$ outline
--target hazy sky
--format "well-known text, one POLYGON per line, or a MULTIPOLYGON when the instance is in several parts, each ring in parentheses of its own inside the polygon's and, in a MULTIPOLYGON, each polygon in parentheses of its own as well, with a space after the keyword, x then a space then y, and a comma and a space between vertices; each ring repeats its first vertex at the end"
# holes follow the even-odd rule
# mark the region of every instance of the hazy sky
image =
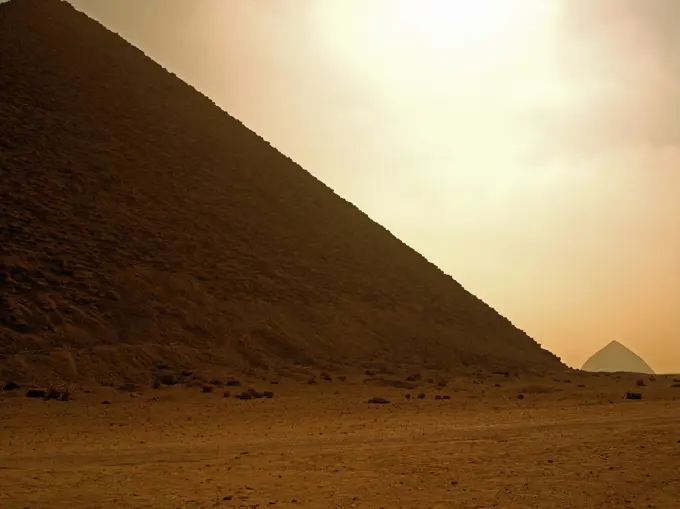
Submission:
POLYGON ((114 30, 202 92, 415 248, 571 365, 579 367, 589 355, 613 339, 628 345, 659 371, 680 371, 680 15, 679 0, 136 0, 70 0, 75 5, 114 30))

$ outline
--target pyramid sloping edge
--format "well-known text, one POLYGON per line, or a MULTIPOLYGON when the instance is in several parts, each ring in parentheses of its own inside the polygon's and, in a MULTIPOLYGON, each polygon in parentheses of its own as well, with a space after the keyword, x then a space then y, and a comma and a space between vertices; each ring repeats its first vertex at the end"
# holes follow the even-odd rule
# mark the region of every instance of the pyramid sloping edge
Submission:
POLYGON ((13 0, 0 10, 0 63, 4 71, 0 97, 4 126, 10 129, 2 166, 11 185, 0 189, 0 229, 13 232, 12 243, 3 245, 2 271, 6 270, 8 319, 0 329, 0 370, 29 373, 42 363, 58 376, 132 376, 153 365, 208 362, 231 366, 274 366, 279 363, 360 365, 386 362, 479 368, 532 369, 564 368, 558 359, 482 301, 240 123, 128 43, 60 0, 13 0))

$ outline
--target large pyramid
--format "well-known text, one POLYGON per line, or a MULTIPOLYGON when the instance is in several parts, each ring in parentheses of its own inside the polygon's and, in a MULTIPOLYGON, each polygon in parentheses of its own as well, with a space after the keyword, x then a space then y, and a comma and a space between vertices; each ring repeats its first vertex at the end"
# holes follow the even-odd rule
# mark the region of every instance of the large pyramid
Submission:
POLYGON ((613 341, 591 356, 583 365, 582 370, 594 372, 627 372, 653 374, 653 370, 642 358, 617 341, 613 341))
POLYGON ((354 366, 377 364, 548 370, 563 367, 558 359, 426 260, 206 98, 112 32, 60 0, 11 0, 0 7, 0 377, 88 379, 139 378, 158 365, 197 367, 201 363, 233 369, 268 369, 283 365, 354 366))

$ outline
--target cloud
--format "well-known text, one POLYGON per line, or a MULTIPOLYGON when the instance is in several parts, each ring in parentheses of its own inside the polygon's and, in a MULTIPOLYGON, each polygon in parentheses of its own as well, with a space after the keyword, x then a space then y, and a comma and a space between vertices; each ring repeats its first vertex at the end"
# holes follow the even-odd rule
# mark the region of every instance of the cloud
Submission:
POLYGON ((582 90, 581 100, 570 104, 558 104, 535 113, 534 120, 537 131, 543 133, 542 154, 548 157, 557 153, 578 157, 633 144, 653 149, 657 147, 680 146, 680 3, 675 0, 660 0, 645 2, 630 0, 604 0, 596 2, 577 0, 567 3, 564 15, 564 39, 558 57, 565 68, 565 76, 570 85, 582 90))

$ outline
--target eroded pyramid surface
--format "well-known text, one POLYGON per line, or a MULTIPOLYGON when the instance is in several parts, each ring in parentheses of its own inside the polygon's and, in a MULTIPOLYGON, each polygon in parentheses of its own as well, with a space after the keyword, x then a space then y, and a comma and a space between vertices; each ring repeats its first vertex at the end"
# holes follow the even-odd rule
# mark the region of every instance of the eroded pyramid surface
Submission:
POLYGON ((139 378, 156 366, 224 366, 235 369, 270 369, 285 365, 358 366, 374 363, 521 369, 563 369, 558 359, 475 296, 210 101, 115 34, 60 0, 13 0, 0 7, 0 378, 139 378))

